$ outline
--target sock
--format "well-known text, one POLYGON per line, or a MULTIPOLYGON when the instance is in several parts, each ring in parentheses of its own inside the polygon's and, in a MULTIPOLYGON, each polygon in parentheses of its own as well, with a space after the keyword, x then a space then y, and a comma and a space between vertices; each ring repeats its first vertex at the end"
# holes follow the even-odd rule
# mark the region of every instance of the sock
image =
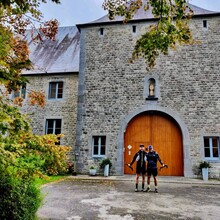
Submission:
POLYGON ((150 185, 148 185, 149 190, 150 189, 150 185))
POLYGON ((144 189, 144 183, 142 183, 142 189, 144 189))
POLYGON ((155 187, 156 191, 158 188, 156 185, 155 187))
POLYGON ((138 189, 138 184, 136 184, 136 189, 138 189))

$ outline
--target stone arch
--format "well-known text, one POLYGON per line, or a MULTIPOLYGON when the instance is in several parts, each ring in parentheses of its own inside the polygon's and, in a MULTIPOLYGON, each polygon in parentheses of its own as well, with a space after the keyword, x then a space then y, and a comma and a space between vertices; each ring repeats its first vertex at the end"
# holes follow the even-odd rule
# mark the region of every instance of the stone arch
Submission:
POLYGON ((132 118, 133 118, 137 115, 143 112, 152 111, 156 111, 165 113, 174 119, 178 124, 182 133, 183 143, 183 151, 184 159, 183 157, 184 167, 184 176, 187 177, 193 177, 192 166, 190 156, 190 142, 189 133, 186 125, 182 119, 175 112, 168 108, 155 105, 145 105, 147 106, 142 106, 134 111, 130 113, 122 120, 119 131, 118 138, 118 165, 117 172, 124 176, 124 133, 128 124, 132 118))

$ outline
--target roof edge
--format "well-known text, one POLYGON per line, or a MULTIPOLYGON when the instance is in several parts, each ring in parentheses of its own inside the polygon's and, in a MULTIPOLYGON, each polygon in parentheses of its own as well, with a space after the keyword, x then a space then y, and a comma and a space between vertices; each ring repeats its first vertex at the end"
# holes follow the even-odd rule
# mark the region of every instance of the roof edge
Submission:
MULTIPOLYGON (((93 26, 106 25, 120 24, 123 24, 123 20, 118 21, 114 20, 111 21, 101 22, 88 23, 80 24, 76 24, 76 28, 77 27, 79 31, 80 29, 81 28, 93 26)), ((192 19, 194 18, 203 17, 207 17, 220 16, 220 12, 212 12, 214 13, 203 14, 199 14, 193 15, 192 19)), ((132 23, 148 21, 155 21, 159 19, 157 18, 147 18, 145 19, 140 19, 130 20, 126 23, 132 23)))
POLYGON ((67 74, 65 75, 72 74, 79 74, 79 71, 72 71, 70 72, 48 72, 34 73, 22 73, 21 75, 26 77, 27 76, 36 76, 41 75, 39 76, 44 75, 63 75, 67 74))

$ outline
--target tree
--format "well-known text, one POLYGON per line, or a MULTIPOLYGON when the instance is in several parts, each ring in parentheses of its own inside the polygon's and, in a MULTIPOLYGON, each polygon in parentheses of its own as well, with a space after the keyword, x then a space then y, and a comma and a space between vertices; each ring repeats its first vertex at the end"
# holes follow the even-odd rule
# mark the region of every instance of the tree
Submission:
MULTIPOLYGON (((42 199, 40 194, 40 190, 35 186, 35 178, 46 174, 51 175, 67 172, 67 167, 68 153, 71 147, 63 146, 57 146, 56 144, 59 140, 60 135, 43 135, 41 136, 33 134, 29 125, 29 121, 9 99, 5 95, 5 87, 7 93, 18 90, 20 86, 26 83, 27 79, 21 76, 21 71, 32 67, 29 58, 29 51, 27 43, 23 38, 27 29, 32 29, 32 38, 36 41, 41 41, 46 38, 54 39, 58 28, 58 22, 54 20, 42 23, 43 18, 41 13, 38 9, 40 3, 46 3, 46 0, 0 0, 0 83, 5 86, 0 88, 0 181, 0 219, 23 219, 30 220, 35 219, 36 212, 40 205, 42 199), (40 22, 40 27, 36 30, 34 22, 40 22)), ((29 96, 32 104, 37 103, 43 107, 44 101, 44 95, 33 90, 29 96)), ((19 105, 23 100, 16 100, 19 105)), ((59 0, 52 0, 54 2, 59 4, 59 0)))
POLYGON ((35 186, 35 178, 44 176, 45 174, 50 175, 56 175, 60 173, 67 173, 67 153, 70 149, 70 147, 64 146, 57 146, 56 143, 58 140, 59 136, 53 135, 45 135, 39 136, 32 133, 29 124, 29 122, 26 116, 20 113, 19 108, 10 103, 10 100, 4 97, 0 97, 0 174, 0 219, 11 219, 9 220, 25 219, 30 220, 35 219, 35 215, 42 201, 42 197, 40 193, 40 189, 35 186))
MULTIPOLYGON (((27 29, 31 27, 33 40, 41 41, 45 38, 55 39, 58 27, 58 22, 55 20, 48 21, 44 23, 42 22, 43 18, 42 14, 38 9, 41 3, 47 3, 47 0, 0 0, 0 81, 6 88, 7 92, 14 90, 16 91, 21 85, 27 82, 25 78, 21 76, 21 71, 25 68, 31 68, 31 63, 29 59, 29 52, 27 43, 23 38, 27 29), (34 22, 41 22, 39 29, 36 29, 34 22)), ((34 164, 33 169, 25 169, 30 171, 36 171, 36 167, 41 168, 40 172, 44 172, 50 174, 56 174, 60 172, 64 172, 66 168, 65 164, 67 157, 66 152, 70 150, 70 148, 62 146, 58 148, 56 145, 59 136, 53 135, 46 135, 40 136, 32 134, 28 119, 20 113, 19 109, 12 104, 11 101, 4 96, 4 92, 0 87, 0 161, 5 170, 8 167, 19 167, 18 164, 22 164, 23 171, 19 173, 25 173, 23 168, 27 165, 33 164, 31 160, 19 160, 22 158, 28 158, 38 155, 35 159, 39 157, 41 161, 39 164, 34 164), (45 159, 41 158, 42 153, 50 155, 45 159), (55 162, 51 161, 53 158, 58 164, 54 165, 55 162), (42 168, 42 160, 45 168, 42 168), (53 167, 57 166, 57 170, 53 167), (51 160, 47 158, 52 158, 51 160)), ((34 91, 28 96, 31 100, 31 106, 37 103, 41 106, 45 104, 44 96, 34 91)), ((60 3, 60 0, 50 0, 55 3, 60 3)), ((26 176, 32 176, 32 173, 28 172, 26 176)))
POLYGON ((124 23, 128 22, 141 7, 144 7, 145 10, 152 10, 153 15, 157 19, 157 23, 149 27, 148 31, 141 36, 137 41, 132 54, 131 62, 139 57, 143 57, 148 65, 147 70, 151 69, 155 64, 156 59, 160 53, 167 55, 170 48, 175 49, 177 44, 181 45, 184 44, 192 44, 193 40, 189 26, 189 21, 193 14, 193 12, 187 4, 186 0, 122 0, 105 0, 103 4, 104 9, 108 11, 109 19, 114 19, 116 15, 124 17, 124 23))
MULTIPOLYGON (((29 59, 29 51, 27 43, 24 39, 24 36, 27 29, 31 29, 32 36, 33 40, 37 41, 41 41, 45 38, 55 39, 55 36, 58 30, 58 20, 51 20, 43 23, 43 16, 39 9, 40 3, 46 3, 48 2, 45 0, 1 0, 0 3, 0 83, 4 85, 9 93, 13 90, 15 91, 19 89, 23 85, 27 83, 27 79, 20 74, 23 69, 28 69, 32 68, 31 62, 29 59), (40 25, 38 29, 34 28, 36 23, 40 25)), ((39 98, 43 94, 34 92, 36 93, 32 96, 39 98)), ((50 0, 55 3, 60 3, 60 0, 50 0)))

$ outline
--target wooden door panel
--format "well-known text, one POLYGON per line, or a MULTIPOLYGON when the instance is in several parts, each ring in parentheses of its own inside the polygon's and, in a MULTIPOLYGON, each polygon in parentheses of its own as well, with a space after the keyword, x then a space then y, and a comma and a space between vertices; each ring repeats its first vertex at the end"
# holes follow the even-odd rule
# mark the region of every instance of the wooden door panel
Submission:
MULTIPOLYGON (((124 137, 124 163, 126 164, 130 163, 134 155, 139 149, 140 144, 145 144, 143 145, 148 146, 150 142, 150 123, 149 116, 142 114, 136 118, 130 121, 124 137), (133 147, 129 150, 128 146, 132 146, 133 147)), ((129 174, 135 174, 136 168, 136 163, 134 163, 132 167, 133 167, 134 171, 132 173, 131 169, 126 166, 124 166, 124 173, 129 174)))
MULTIPOLYGON (((151 114, 143 113, 137 116, 129 123, 125 133, 124 140, 125 145, 124 154, 124 158, 125 164, 130 162, 135 154, 139 149, 139 145, 144 144, 146 148, 150 144, 154 146, 154 150, 157 151, 164 163, 167 163, 169 167, 168 169, 164 169, 158 173, 159 175, 176 176, 183 176, 183 162, 182 141, 182 137, 180 129, 177 123, 170 117, 164 114, 155 113, 151 114), (130 150, 127 148, 130 144, 132 147, 130 150)), ((132 173, 129 168, 125 166, 124 174, 135 174, 135 169, 132 173)), ((133 169, 135 166, 133 164, 133 169)), ((160 164, 157 165, 160 167, 160 164)))

